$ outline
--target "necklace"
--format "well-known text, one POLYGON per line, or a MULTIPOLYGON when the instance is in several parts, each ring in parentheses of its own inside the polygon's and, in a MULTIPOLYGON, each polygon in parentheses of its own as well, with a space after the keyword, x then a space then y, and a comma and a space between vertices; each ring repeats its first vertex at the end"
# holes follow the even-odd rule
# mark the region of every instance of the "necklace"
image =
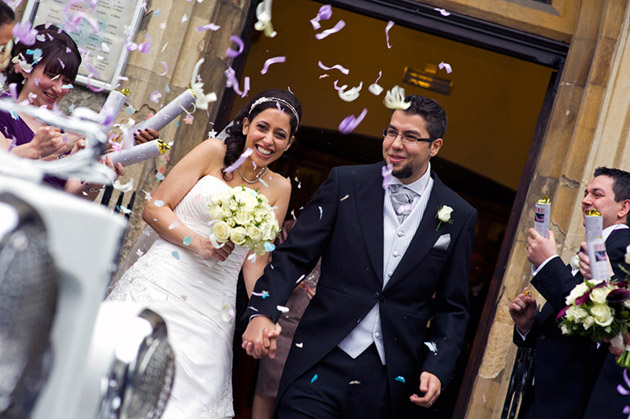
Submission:
POLYGON ((256 175, 254 180, 250 180, 243 176, 239 169, 237 167, 236 170, 237 172, 244 181, 249 184, 253 184, 259 181, 262 176, 266 173, 267 169, 267 167, 263 167, 263 169, 259 171, 260 172, 256 175))

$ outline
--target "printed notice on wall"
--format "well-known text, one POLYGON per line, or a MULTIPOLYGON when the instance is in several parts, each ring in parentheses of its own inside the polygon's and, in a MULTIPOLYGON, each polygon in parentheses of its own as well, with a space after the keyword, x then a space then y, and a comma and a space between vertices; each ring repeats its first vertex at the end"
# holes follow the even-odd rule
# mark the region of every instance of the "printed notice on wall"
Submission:
POLYGON ((119 84, 118 78, 124 69, 129 51, 126 46, 128 39, 133 42, 142 11, 142 6, 140 0, 99 0, 95 9, 84 7, 84 2, 73 2, 69 4, 67 0, 30 0, 25 10, 23 21, 31 20, 34 26, 41 24, 54 24, 67 31, 82 50, 83 62, 79 70, 77 81, 83 84, 87 84, 87 76, 91 73, 87 65, 92 67, 90 85, 96 87, 103 87, 109 90, 119 84), (71 16, 76 12, 82 12, 93 18, 92 23, 84 18, 74 30, 68 32, 66 16, 71 16))

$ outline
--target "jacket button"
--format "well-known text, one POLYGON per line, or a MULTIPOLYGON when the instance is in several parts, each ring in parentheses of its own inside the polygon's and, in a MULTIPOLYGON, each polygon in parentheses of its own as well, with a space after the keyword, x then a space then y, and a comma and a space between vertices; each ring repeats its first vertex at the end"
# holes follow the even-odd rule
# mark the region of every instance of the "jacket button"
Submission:
POLYGON ((540 339, 541 341, 545 339, 545 337, 546 336, 542 335, 539 337, 539 341, 540 339))
POLYGON ((375 292, 373 295, 374 298, 377 299, 380 297, 381 293, 379 292, 375 292))

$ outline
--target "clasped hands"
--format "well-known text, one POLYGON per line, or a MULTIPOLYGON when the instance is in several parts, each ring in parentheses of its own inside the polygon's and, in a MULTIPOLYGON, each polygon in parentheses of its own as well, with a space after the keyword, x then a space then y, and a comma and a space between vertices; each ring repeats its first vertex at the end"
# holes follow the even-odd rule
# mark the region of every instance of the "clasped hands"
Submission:
POLYGON ((276 341, 281 332, 282 328, 279 324, 275 323, 268 317, 264 315, 261 315, 251 318, 247 327, 242 336, 242 347, 248 355, 258 359, 268 356, 273 359, 277 349, 276 341))

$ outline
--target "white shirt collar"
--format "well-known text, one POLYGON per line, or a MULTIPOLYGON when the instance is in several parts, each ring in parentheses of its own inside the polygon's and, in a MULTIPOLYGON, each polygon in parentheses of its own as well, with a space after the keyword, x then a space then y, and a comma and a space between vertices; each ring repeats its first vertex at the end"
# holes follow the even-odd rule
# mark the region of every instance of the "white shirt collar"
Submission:
POLYGON ((399 179, 394 176, 392 176, 390 184, 399 184, 404 186, 410 189, 415 192, 421 197, 425 191, 430 178, 431 168, 430 162, 428 162, 427 169, 421 178, 415 181, 410 184, 403 184, 399 179))
POLYGON ((602 233, 602 237, 604 241, 606 241, 610 234, 614 231, 618 229, 626 229, 630 227, 626 224, 614 224, 612 225, 607 227, 603 229, 602 233))

